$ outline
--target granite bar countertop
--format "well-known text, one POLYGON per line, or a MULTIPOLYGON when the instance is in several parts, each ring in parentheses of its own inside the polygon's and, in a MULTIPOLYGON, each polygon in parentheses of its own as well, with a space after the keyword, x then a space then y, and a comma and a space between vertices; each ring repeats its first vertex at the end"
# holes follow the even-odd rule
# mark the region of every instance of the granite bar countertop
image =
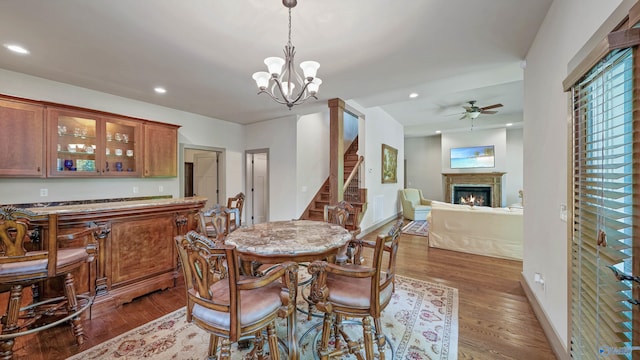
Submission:
POLYGON ((184 198, 155 198, 139 200, 106 202, 96 202, 80 204, 40 207, 33 207, 27 209, 34 213, 42 215, 51 214, 79 213, 84 212, 126 209, 141 207, 196 203, 208 201, 206 197, 188 197, 184 198))

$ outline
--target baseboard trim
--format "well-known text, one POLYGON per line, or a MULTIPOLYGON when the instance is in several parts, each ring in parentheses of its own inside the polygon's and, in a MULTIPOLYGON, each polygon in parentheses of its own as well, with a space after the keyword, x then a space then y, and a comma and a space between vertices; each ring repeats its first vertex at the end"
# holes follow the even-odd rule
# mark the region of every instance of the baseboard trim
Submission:
POLYGON ((530 287, 522 273, 520 283, 531 306, 549 342, 553 352, 559 360, 569 360, 570 357, 560 338, 555 331, 549 320, 530 287))

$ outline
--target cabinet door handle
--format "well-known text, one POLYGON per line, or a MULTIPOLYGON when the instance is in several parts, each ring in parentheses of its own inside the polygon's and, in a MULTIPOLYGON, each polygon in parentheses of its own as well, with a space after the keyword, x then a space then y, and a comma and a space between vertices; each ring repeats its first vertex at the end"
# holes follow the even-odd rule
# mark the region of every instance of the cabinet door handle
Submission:
POLYGON ((39 165, 37 168, 37 172, 40 172, 41 171, 39 165))

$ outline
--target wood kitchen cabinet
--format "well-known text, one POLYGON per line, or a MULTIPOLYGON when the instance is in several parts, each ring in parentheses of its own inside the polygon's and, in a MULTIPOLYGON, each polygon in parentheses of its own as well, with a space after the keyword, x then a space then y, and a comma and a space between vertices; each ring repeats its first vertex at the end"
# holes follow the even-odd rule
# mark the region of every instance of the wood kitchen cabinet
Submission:
POLYGON ((45 137, 44 106, 37 104, 6 99, 0 99, 0 176, 33 177, 42 177, 46 176, 45 165, 45 137))
POLYGON ((0 95, 0 170, 0 177, 177 177, 177 144, 178 130, 180 126, 67 105, 0 95))
POLYGON ((133 121, 103 115, 95 113, 63 108, 47 107, 46 114, 49 139, 48 177, 103 177, 107 176, 124 177, 133 177, 140 176, 141 134, 141 124, 133 121))
POLYGON ((146 177, 173 177, 177 176, 177 135, 178 127, 173 125, 154 123, 144 124, 144 171, 143 175, 146 177))

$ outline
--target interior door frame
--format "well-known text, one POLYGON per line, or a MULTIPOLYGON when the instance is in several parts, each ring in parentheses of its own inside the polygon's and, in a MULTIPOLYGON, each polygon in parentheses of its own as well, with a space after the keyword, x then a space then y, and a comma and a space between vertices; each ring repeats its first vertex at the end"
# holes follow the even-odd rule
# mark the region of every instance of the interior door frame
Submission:
POLYGON ((245 208, 244 212, 245 216, 245 220, 247 224, 253 224, 254 222, 253 215, 254 217, 254 212, 253 205, 254 201, 252 197, 254 193, 252 190, 253 184, 253 178, 249 178, 252 176, 247 169, 247 160, 250 155, 259 154, 266 154, 266 184, 265 217, 265 221, 269 221, 270 217, 270 163, 270 156, 268 148, 245 150, 244 162, 245 161, 244 167, 245 169, 245 195, 247 198, 245 201, 245 208))
POLYGON ((218 186, 219 192, 218 197, 226 199, 226 184, 225 180, 226 178, 225 174, 226 168, 226 149, 222 148, 181 143, 179 145, 179 179, 179 188, 180 194, 184 194, 185 189, 184 166, 184 151, 187 149, 201 151, 209 151, 218 153, 218 186))

